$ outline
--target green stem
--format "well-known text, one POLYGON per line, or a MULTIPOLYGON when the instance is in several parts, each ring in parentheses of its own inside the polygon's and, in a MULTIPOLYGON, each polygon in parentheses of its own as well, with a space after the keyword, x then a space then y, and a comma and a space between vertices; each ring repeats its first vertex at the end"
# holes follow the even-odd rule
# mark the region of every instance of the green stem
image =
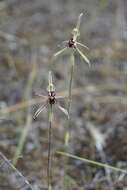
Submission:
MULTIPOLYGON (((72 98, 72 85, 73 81, 74 69, 74 54, 72 51, 70 58, 70 65, 71 63, 70 74, 69 88, 68 91, 68 102, 67 109, 69 116, 67 124, 67 127, 64 140, 64 145, 66 149, 66 152, 69 145, 70 136, 69 132, 70 124, 70 113, 72 98)), ((67 177, 67 160, 66 158, 64 165, 65 165, 64 168, 64 185, 63 189, 67 189, 67 182, 68 184, 67 180, 68 182, 67 177)))
POLYGON ((72 84, 73 80, 74 68, 74 56, 72 52, 70 59, 71 65, 70 76, 69 89, 68 102, 68 112, 70 116, 70 111, 72 96, 72 84))
POLYGON ((49 190, 53 189, 51 187, 51 183, 52 173, 51 175, 52 171, 51 173, 52 165, 52 156, 51 152, 52 138, 52 120, 53 114, 52 105, 49 105, 49 124, 48 139, 48 164, 47 171, 48 185, 48 190, 49 190))
POLYGON ((71 53, 70 62, 71 63, 70 76, 69 86, 68 93, 69 91, 68 96, 68 104, 67 109, 69 116, 68 123, 68 127, 67 131, 65 135, 65 146, 68 146, 69 142, 69 132, 68 132, 70 124, 70 113, 72 98, 72 85, 73 81, 74 69, 74 53, 73 52, 71 53))

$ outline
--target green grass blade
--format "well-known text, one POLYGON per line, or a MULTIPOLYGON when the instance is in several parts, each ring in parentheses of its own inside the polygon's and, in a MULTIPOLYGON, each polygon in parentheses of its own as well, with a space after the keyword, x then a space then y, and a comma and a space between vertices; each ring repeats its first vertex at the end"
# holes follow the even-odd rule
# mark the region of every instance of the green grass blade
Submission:
POLYGON ((68 157, 75 159, 80 160, 83 162, 91 164, 102 167, 106 168, 104 167, 106 167, 117 172, 121 172, 127 174, 127 170, 126 170, 119 168, 106 164, 104 164, 100 162, 98 162, 84 158, 68 153, 59 151, 57 151, 57 155, 58 154, 68 157))
POLYGON ((22 153, 22 152, 24 145, 26 139, 30 128, 32 123, 32 117, 30 113, 27 115, 26 127, 25 125, 21 135, 17 148, 13 159, 13 164, 16 165, 19 158, 22 153))

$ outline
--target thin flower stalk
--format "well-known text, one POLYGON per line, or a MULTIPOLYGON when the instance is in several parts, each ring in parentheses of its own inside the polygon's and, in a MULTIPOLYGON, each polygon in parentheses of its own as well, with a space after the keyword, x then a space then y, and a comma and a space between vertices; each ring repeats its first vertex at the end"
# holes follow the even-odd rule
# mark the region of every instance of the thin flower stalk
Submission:
POLYGON ((51 148, 52 142, 52 130, 53 114, 53 109, 55 105, 68 117, 69 117, 69 115, 66 109, 62 107, 59 103, 59 100, 64 98, 64 97, 57 95, 59 96, 56 96, 55 89, 52 78, 52 74, 50 70, 49 74, 49 78, 48 76, 49 83, 47 89, 47 96, 45 96, 41 94, 36 93, 36 95, 43 98, 44 102, 44 104, 36 111, 34 115, 34 119, 36 119, 39 115, 46 107, 48 108, 49 116, 48 120, 49 122, 48 139, 48 159, 47 176, 48 190, 50 190, 52 189, 51 185, 52 173, 52 154, 51 150, 52 146, 51 148))
POLYGON ((74 69, 74 63, 75 65, 74 60, 74 56, 72 52, 70 59, 71 67, 70 72, 70 76, 69 89, 68 103, 68 109, 67 107, 68 111, 68 112, 70 116, 70 110, 72 95, 72 85, 73 81, 74 69))
POLYGON ((52 154, 51 150, 52 146, 51 148, 52 142, 52 127, 53 113, 53 108, 51 104, 49 107, 49 123, 48 138, 48 164, 47 171, 48 185, 48 190, 51 190, 52 189, 51 185, 52 173, 51 169, 52 167, 52 154))
MULTIPOLYGON (((74 61, 74 57, 73 52, 70 57, 71 68, 70 69, 70 78, 69 82, 68 97, 68 103, 67 110, 70 117, 70 111, 72 99, 72 86, 73 82, 74 68, 75 62, 74 61)), ((70 137, 69 129, 70 123, 70 118, 69 116, 68 123, 68 128, 65 134, 64 144, 66 148, 67 146, 68 148, 70 137)))

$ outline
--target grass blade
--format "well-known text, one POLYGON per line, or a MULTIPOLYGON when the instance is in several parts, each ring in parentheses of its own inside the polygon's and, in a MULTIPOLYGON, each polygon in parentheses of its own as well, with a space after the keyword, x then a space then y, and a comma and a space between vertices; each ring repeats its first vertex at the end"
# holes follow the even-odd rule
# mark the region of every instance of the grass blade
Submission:
POLYGON ((10 161, 11 160, 8 160, 0 151, 0 175, 4 177, 8 182, 11 187, 15 189, 26 189, 33 190, 32 186, 30 184, 27 180, 14 166, 10 161))
POLYGON ((126 170, 112 166, 107 164, 103 164, 103 163, 91 160, 77 156, 69 153, 58 151, 57 150, 57 154, 58 154, 68 157, 79 160, 83 162, 91 164, 105 168, 106 167, 117 172, 121 172, 127 174, 127 170, 126 170))

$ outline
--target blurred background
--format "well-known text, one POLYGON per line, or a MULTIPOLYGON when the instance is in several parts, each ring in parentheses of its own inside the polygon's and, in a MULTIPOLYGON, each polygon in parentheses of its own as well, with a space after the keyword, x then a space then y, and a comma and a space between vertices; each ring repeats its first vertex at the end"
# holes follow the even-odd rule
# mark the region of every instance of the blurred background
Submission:
MULTIPOLYGON (((48 116, 46 110, 41 114, 35 122, 32 117, 40 104, 33 92, 46 92, 48 81, 48 72, 52 67, 54 75, 53 76, 57 91, 67 95, 70 65, 68 55, 60 56, 53 64, 51 61, 53 54, 62 48, 62 41, 69 39, 72 31, 76 24, 78 16, 82 11, 84 14, 81 24, 81 35, 79 41, 88 46, 90 50, 81 49, 89 59, 91 63, 91 68, 76 54, 75 58, 76 60, 73 84, 73 94, 71 110, 71 125, 70 129, 71 139, 68 152, 89 159, 107 163, 117 167, 127 169, 127 75, 127 0, 121 0, 46 0, 0 0, 0 118, 0 150, 8 159, 13 160, 23 130, 26 129, 26 134, 24 147, 16 166, 27 178, 31 184, 42 187, 46 187, 47 154, 48 150, 48 116)), ((68 190, 105 190, 110 189, 119 190, 127 188, 127 177, 122 173, 105 169, 76 160, 72 159, 68 159, 66 163, 68 179, 68 190)), ((64 150, 64 137, 66 129, 66 117, 55 108, 53 127, 53 145, 54 152, 58 150, 64 150)), ((53 160, 53 176, 52 181, 54 190, 62 189, 64 174, 64 163, 65 157, 55 154, 53 160)), ((0 189, 5 190, 12 189, 6 180, 0 180, 0 189)), ((61 104, 66 108, 66 101, 62 101, 61 104)))

